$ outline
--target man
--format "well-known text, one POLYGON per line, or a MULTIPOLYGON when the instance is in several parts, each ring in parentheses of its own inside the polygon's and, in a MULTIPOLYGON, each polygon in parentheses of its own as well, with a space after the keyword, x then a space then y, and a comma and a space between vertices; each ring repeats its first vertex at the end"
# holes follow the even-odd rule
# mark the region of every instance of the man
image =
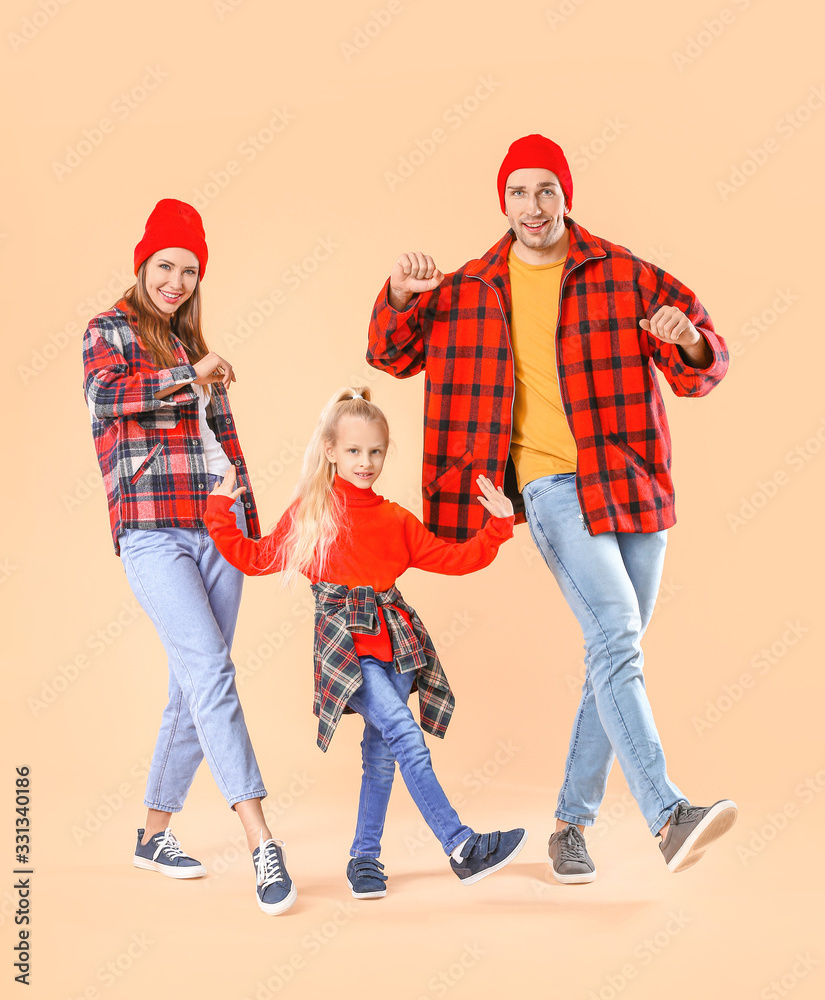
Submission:
POLYGON ((498 194, 511 230, 484 255, 445 277, 427 254, 401 255, 375 305, 370 326, 368 361, 401 379, 426 369, 423 487, 425 521, 441 537, 463 541, 482 526, 484 511, 472 502, 472 482, 480 472, 503 484, 583 629, 587 672, 572 733, 549 852, 553 874, 561 882, 591 882, 597 875, 582 834, 596 819, 614 754, 671 871, 686 870, 736 820, 736 804, 724 799, 709 807, 693 807, 668 777, 662 748, 645 691, 641 639, 652 614, 661 576, 668 528, 675 522, 668 424, 653 366, 657 366, 677 396, 705 396, 725 375, 729 356, 708 315, 693 293, 669 274, 577 225, 569 216, 574 186, 562 148, 541 135, 530 135, 512 143, 498 173, 498 194))

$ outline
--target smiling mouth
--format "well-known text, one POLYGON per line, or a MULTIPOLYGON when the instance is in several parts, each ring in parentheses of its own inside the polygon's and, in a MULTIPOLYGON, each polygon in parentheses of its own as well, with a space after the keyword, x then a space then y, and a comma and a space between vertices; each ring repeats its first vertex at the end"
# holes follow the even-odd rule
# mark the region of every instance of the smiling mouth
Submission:
POLYGON ((522 226, 529 231, 533 232, 537 232, 541 230, 544 226, 548 224, 548 220, 542 220, 540 221, 531 223, 523 222, 522 226))
POLYGON ((167 292, 162 289, 158 289, 160 293, 165 300, 171 303, 176 302, 181 298, 182 293, 172 294, 167 292))

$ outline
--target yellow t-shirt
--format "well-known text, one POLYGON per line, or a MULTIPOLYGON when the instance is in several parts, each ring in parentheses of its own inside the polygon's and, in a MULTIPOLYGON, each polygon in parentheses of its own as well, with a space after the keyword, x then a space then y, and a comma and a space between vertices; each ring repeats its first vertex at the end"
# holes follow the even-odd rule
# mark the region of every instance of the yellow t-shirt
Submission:
POLYGON ((564 412, 559 389, 555 347, 560 288, 564 259, 544 265, 530 265, 519 259, 511 249, 508 259, 512 302, 511 330, 515 376, 515 393, 511 450, 520 490, 534 479, 549 475, 576 471, 577 449, 564 412))

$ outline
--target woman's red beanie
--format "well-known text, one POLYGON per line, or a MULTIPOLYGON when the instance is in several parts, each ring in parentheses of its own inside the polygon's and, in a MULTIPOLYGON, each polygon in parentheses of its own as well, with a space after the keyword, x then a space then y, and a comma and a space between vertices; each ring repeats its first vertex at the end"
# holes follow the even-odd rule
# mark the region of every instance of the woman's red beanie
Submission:
POLYGON ((208 253, 201 216, 191 205, 174 199, 162 199, 157 204, 148 218, 143 237, 134 250, 134 267, 136 275, 141 264, 157 251, 167 248, 178 247, 188 250, 195 254, 199 262, 199 280, 204 278, 208 257, 208 253))
POLYGON ((505 188, 507 179, 513 171, 523 168, 545 168, 555 173, 558 178, 565 196, 566 205, 569 211, 572 205, 573 184, 567 160, 560 146, 540 134, 533 134, 514 141, 510 146, 498 172, 497 184, 502 212, 506 214, 505 203, 505 188))

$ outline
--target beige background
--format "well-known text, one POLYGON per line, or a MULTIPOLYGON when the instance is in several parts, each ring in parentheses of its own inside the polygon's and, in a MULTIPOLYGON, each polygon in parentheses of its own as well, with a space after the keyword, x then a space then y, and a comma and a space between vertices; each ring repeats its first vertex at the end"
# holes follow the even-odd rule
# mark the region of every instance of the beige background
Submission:
POLYGON ((825 116, 821 13, 812 2, 705 0, 673 8, 648 0, 489 4, 419 0, 273 5, 258 0, 120 5, 94 0, 17 0, 4 6, 3 80, 7 101, 0 256, 6 291, 6 528, 0 550, 6 662, 1 908, 4 993, 13 978, 12 769, 28 764, 33 780, 33 983, 26 996, 54 1000, 194 995, 224 999, 331 996, 420 998, 583 997, 820 997, 823 992, 821 829, 825 815, 825 755, 822 744, 821 503, 825 409, 821 388, 821 169, 825 116), (617 769, 590 846, 601 876, 592 886, 560 887, 547 876, 546 844, 582 669, 579 631, 522 526, 488 571, 457 581, 411 572, 401 584, 437 639, 459 703, 447 741, 432 746, 436 769, 467 822, 481 829, 526 825, 532 835, 517 864, 471 889, 458 884, 399 782, 383 852, 393 882, 385 901, 353 905, 343 878, 356 805, 359 725, 346 719, 326 759, 314 745, 307 587, 285 593, 274 580, 248 582, 235 645, 241 695, 270 793, 267 806, 300 891, 295 909, 273 921, 258 913, 238 825, 203 768, 174 830, 213 874, 187 885, 134 871, 129 860, 167 675, 158 639, 135 604, 109 538, 106 508, 82 397, 80 342, 87 318, 110 305, 131 280, 131 253, 158 198, 198 199, 211 252, 204 288, 207 338, 238 370, 233 403, 265 524, 285 508, 318 409, 338 384, 368 381, 388 415, 396 445, 380 491, 418 511, 422 378, 398 383, 365 367, 366 322, 376 293, 399 252, 423 248, 447 271, 491 246, 503 232, 494 177, 510 140, 538 130, 563 144, 575 174, 574 219, 668 268, 697 292, 736 355, 724 384, 703 401, 669 399, 680 522, 671 534, 661 599, 646 641, 648 687, 674 779, 696 803, 732 795, 742 809, 737 827, 690 873, 669 876, 617 769))

